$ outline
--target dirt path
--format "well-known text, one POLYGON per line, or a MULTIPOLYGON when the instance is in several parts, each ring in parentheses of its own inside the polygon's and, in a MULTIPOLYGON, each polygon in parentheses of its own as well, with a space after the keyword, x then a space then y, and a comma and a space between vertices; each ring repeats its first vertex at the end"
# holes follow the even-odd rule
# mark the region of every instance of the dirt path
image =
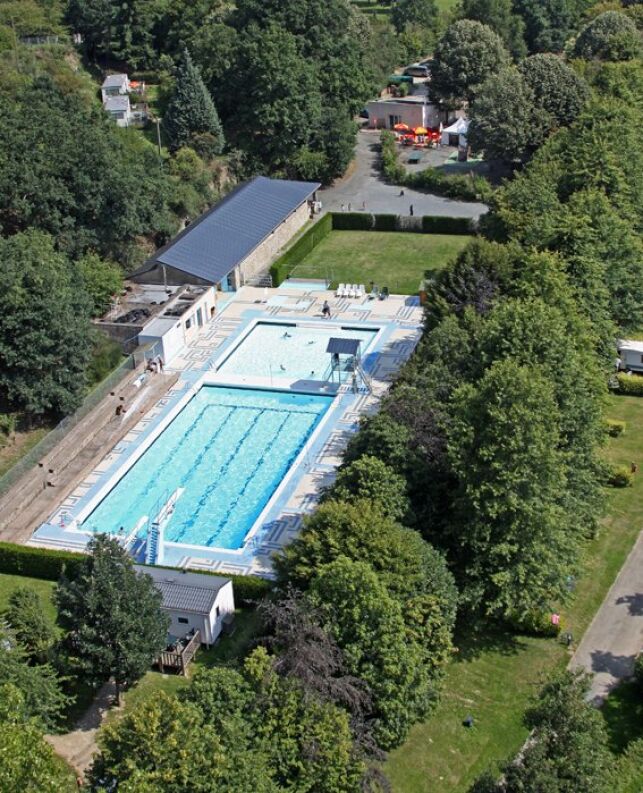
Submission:
POLYGON ((643 533, 641 533, 601 606, 583 637, 570 663, 571 669, 584 669, 593 676, 588 698, 597 705, 601 704, 612 689, 623 679, 631 676, 635 658, 643 648, 643 533))
POLYGON ((82 778, 91 764, 93 756, 97 750, 96 735, 107 713, 112 707, 114 700, 115 692, 114 683, 107 683, 99 691, 93 702, 86 712, 77 723, 74 730, 68 733, 59 735, 47 735, 46 739, 54 749, 74 770, 82 778))

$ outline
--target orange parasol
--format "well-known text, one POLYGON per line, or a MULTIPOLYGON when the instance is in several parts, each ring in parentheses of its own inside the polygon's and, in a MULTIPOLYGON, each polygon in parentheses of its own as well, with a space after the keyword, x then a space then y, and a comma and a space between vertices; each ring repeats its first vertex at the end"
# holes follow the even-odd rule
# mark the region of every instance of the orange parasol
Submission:
POLYGON ((421 135, 426 135, 428 132, 428 130, 421 126, 417 126, 413 131, 416 136, 421 135))
POLYGON ((400 131, 400 132, 404 131, 408 131, 410 130, 409 126, 404 123, 399 123, 394 125, 393 129, 396 131, 400 131))

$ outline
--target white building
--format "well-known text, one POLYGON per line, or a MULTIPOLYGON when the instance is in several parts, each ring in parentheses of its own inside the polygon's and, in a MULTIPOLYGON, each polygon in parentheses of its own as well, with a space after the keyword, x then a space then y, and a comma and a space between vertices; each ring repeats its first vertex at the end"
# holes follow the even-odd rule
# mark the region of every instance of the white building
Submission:
POLYGON ((130 91, 130 84, 127 74, 113 74, 106 77, 101 87, 102 101, 104 105, 109 97, 126 96, 130 91))
POLYGON ((618 350, 621 361, 621 369, 626 370, 630 370, 633 372, 643 372, 643 341, 639 340, 619 340, 618 345, 618 350))
POLYGON ((464 113, 460 111, 455 112, 442 109, 437 105, 429 102, 423 94, 414 95, 404 97, 392 98, 382 98, 368 102, 366 109, 368 113, 370 127, 376 129, 393 129, 396 124, 405 124, 412 129, 417 127, 438 128, 441 123, 446 125, 464 113))
POLYGON ((212 645, 220 635, 226 616, 234 614, 234 598, 232 581, 226 578, 177 570, 165 569, 158 567, 134 565, 139 573, 149 575, 162 596, 162 610, 170 616, 169 635, 179 639, 194 629, 200 632, 202 645, 212 645))
POLYGON ((104 110, 115 120, 117 125, 121 127, 128 127, 133 119, 129 97, 127 95, 121 96, 116 95, 107 97, 103 104, 104 110))

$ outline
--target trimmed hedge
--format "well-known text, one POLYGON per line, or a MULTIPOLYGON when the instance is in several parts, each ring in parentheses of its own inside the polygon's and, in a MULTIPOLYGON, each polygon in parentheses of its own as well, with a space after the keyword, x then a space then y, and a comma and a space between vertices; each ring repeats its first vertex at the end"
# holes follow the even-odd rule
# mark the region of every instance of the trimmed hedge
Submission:
MULTIPOLYGON (((0 573, 25 576, 57 582, 64 570, 68 576, 73 578, 85 558, 85 554, 53 549, 32 547, 12 543, 0 542, 0 573)), ((235 596, 238 601, 258 601, 268 594, 275 585, 272 581, 255 577, 206 571, 193 571, 230 578, 233 582, 235 596)), ((167 567, 166 569, 177 570, 177 568, 167 567)))
POLYGON ((316 245, 329 234, 333 227, 333 220, 331 214, 325 214, 310 228, 281 256, 272 264, 270 270, 273 286, 279 286, 288 276, 295 265, 299 264, 306 255, 311 252, 316 245))
POLYGON ((52 581, 58 581, 64 569, 69 577, 73 577, 85 557, 84 554, 52 549, 32 547, 4 542, 0 542, 0 573, 27 576, 52 581))
POLYGON ((373 214, 365 212, 342 212, 340 213, 332 213, 332 230, 373 230, 373 214))
POLYGON ((619 488, 630 487, 633 483, 633 474, 627 467, 623 466, 615 467, 610 471, 607 483, 613 487, 619 488))
POLYGON ((475 233, 475 221, 469 218, 459 217, 422 216, 422 232, 427 233, 463 235, 475 233))
POLYGON ((393 214, 375 214, 373 217, 373 230, 380 231, 394 231, 398 230, 398 216, 393 214))
POLYGON ((493 195, 494 189, 487 179, 483 176, 471 173, 463 174, 448 174, 433 168, 428 168, 422 171, 407 175, 405 179, 406 186, 417 189, 423 190, 450 198, 473 202, 478 201, 489 202, 493 195))
POLYGON ((620 373, 617 375, 618 387, 618 392, 622 394, 633 396, 643 396, 643 376, 635 375, 629 375, 624 373, 620 373))

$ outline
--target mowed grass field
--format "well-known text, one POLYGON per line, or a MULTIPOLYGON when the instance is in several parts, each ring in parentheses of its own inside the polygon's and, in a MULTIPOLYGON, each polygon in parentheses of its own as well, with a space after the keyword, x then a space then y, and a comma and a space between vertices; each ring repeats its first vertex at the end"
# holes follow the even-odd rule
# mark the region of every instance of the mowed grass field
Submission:
POLYGON ((334 289, 338 283, 351 283, 364 284, 368 291, 371 280, 380 287, 388 286, 390 292, 400 294, 416 294, 425 271, 441 269, 464 248, 470 240, 471 236, 411 233, 405 232, 343 231, 331 231, 291 272, 293 278, 330 278, 334 289))
MULTIPOLYGON (((384 769, 396 793, 463 793, 485 768, 497 769, 502 762, 516 753, 528 735, 521 718, 530 698, 553 671, 566 665, 570 655, 559 640, 496 634, 460 638, 460 651, 449 668, 439 705, 429 720, 414 727, 404 745, 392 752, 384 769), (466 729, 461 722, 470 713, 475 719, 474 727, 466 729)), ((573 601, 561 610, 563 630, 571 630, 577 642, 591 621, 633 545, 643 524, 643 474, 639 473, 631 488, 607 490, 606 515, 601 533, 586 549, 583 574, 578 581, 573 601)), ((604 456, 614 464, 643 463, 643 438, 639 430, 643 423, 643 397, 610 397, 606 416, 628 422, 624 435, 610 440, 604 456)), ((623 749, 616 739, 613 746, 615 750, 623 749)))

